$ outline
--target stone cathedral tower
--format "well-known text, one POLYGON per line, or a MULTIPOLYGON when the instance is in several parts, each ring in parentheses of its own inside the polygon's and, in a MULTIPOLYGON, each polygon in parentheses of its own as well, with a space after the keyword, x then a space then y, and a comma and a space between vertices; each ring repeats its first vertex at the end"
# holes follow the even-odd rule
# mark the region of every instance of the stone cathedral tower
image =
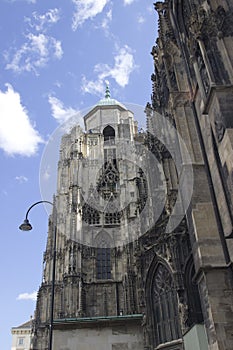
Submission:
POLYGON ((147 132, 139 133, 133 113, 111 97, 107 87, 105 97, 84 116, 85 130, 76 125, 62 140, 58 168, 57 194, 54 198, 54 208, 49 224, 48 240, 44 258, 44 276, 38 295, 35 319, 33 350, 44 350, 48 348, 48 331, 52 278, 52 265, 53 229, 57 228, 54 324, 53 346, 57 350, 160 350, 233 350, 233 271, 232 267, 233 247, 232 235, 233 211, 233 146, 232 123, 233 91, 233 0, 166 0, 154 4, 159 17, 159 36, 152 50, 154 69, 152 76, 153 89, 150 103, 146 105, 147 132))
POLYGON ((49 321, 52 277, 53 247, 53 232, 55 225, 57 232, 54 312, 54 349, 92 349, 94 344, 96 349, 143 349, 143 332, 141 326, 144 308, 142 280, 137 274, 135 255, 139 246, 138 239, 152 226, 163 207, 163 201, 157 203, 158 198, 165 198, 165 184, 160 163, 153 167, 152 156, 145 145, 146 133, 138 133, 138 127, 132 112, 119 102, 111 98, 108 86, 105 97, 84 116, 85 132, 77 125, 67 134, 62 137, 58 167, 57 191, 54 201, 53 213, 50 220, 47 245, 44 257, 44 278, 38 294, 35 325, 34 349, 47 349, 48 333, 47 325, 49 321), (152 186, 157 197, 148 195, 152 186), (151 184, 152 172, 155 179, 151 184))

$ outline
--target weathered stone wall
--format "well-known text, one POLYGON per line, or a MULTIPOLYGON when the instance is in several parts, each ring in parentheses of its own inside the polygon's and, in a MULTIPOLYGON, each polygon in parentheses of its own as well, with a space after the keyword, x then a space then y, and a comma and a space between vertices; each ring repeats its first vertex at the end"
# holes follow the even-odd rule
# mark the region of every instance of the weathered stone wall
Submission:
POLYGON ((96 325, 96 324, 90 327, 85 327, 77 329, 70 329, 54 330, 54 338, 53 347, 57 350, 103 350, 144 350, 143 341, 143 337, 140 325, 132 325, 124 322, 118 325, 105 327, 96 325))

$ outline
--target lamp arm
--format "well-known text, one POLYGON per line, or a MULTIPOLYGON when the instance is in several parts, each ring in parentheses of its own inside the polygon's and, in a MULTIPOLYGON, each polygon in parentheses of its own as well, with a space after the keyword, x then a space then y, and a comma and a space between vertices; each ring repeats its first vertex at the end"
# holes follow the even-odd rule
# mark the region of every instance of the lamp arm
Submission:
POLYGON ((30 206, 26 213, 25 220, 29 219, 28 218, 28 215, 31 209, 38 204, 43 203, 47 203, 52 205, 53 207, 53 203, 49 201, 43 200, 41 201, 39 201, 30 206))

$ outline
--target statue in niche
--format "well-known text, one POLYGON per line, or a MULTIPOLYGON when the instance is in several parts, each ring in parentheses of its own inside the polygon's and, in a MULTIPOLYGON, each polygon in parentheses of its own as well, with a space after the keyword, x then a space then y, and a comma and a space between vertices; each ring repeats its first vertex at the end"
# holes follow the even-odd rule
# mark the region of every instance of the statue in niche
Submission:
POLYGON ((173 69, 169 71, 170 79, 171 86, 174 91, 178 90, 176 76, 174 71, 173 69))
POLYGON ((215 117, 215 123, 214 121, 215 127, 215 131, 218 142, 221 142, 223 138, 225 133, 225 129, 226 129, 220 114, 218 112, 215 117))
POLYGON ((199 69, 201 77, 203 84, 204 89, 206 93, 209 91, 210 85, 209 78, 208 76, 206 67, 199 48, 198 46, 195 55, 196 53, 197 62, 199 69))
POLYGON ((76 271, 76 261, 74 252, 74 248, 72 246, 70 253, 70 260, 69 269, 69 273, 75 273, 76 271))

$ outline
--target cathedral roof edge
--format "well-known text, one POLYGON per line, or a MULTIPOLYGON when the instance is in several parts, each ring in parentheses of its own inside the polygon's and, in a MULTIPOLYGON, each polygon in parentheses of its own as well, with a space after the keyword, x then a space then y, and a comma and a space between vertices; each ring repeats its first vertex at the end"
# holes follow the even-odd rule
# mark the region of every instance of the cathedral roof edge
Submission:
POLYGON ((102 109, 106 110, 107 109, 118 109, 122 111, 128 111, 128 110, 124 105, 119 102, 118 103, 115 99, 116 103, 114 104, 97 104, 92 107, 89 111, 83 118, 85 120, 94 113, 98 110, 102 109))
POLYGON ((128 315, 124 315, 106 316, 86 317, 74 318, 70 318, 58 319, 54 320, 54 324, 71 323, 84 323, 99 322, 112 321, 131 320, 139 320, 143 318, 143 314, 130 314, 128 315))

